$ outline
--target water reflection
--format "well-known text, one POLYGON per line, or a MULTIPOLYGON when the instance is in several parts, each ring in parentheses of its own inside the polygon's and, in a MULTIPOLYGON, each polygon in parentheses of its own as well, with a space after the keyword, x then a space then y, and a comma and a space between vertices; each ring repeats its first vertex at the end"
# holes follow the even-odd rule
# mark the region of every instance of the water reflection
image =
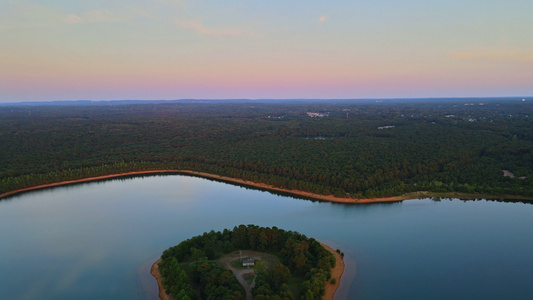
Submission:
POLYGON ((533 278, 533 239, 529 231, 533 224, 533 207, 519 202, 497 201, 465 201, 454 199, 427 199, 388 203, 357 205, 302 200, 189 176, 161 175, 148 175, 143 177, 114 179, 95 183, 87 183, 26 193, 0 202, 0 282, 0 289, 6 299, 112 299, 121 298, 144 299, 150 290, 149 278, 138 275, 165 249, 183 240, 210 230, 221 230, 241 224, 252 224, 298 231, 339 248, 346 254, 348 270, 339 294, 351 299, 411 299, 415 298, 448 299, 452 298, 515 299, 530 298, 533 294, 528 278, 533 278))

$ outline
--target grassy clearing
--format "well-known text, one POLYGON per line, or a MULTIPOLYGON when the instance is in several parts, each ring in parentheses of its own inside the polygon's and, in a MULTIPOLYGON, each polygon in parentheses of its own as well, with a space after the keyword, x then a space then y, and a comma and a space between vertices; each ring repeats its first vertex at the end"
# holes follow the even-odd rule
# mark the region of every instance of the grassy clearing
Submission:
MULTIPOLYGON (((255 266, 242 266, 242 264, 241 259, 238 259, 231 261, 231 263, 230 263, 232 267, 238 270, 249 269, 255 269, 255 266)), ((261 261, 256 259, 255 261, 255 265, 256 264, 261 261)))

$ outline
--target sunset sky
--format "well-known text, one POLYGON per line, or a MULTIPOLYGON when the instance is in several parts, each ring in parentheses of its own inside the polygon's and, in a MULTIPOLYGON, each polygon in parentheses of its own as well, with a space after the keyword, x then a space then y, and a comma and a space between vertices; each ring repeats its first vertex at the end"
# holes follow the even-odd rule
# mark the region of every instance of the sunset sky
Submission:
POLYGON ((37 1, 15 0, 0 0, 0 102, 68 100, 161 99, 180 99, 187 98, 208 99, 365 98, 533 96, 533 1, 529 0, 452 0, 316 1, 267 1, 105 0, 77 1, 57 0, 37 1))

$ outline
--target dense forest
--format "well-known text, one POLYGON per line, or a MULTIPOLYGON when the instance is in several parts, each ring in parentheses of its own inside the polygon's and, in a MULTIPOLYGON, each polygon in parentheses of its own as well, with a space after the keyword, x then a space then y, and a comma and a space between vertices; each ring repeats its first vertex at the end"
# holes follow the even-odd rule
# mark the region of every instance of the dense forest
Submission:
POLYGON ((270 228, 253 225, 241 225, 235 227, 231 230, 225 229, 221 232, 212 231, 186 240, 177 245, 168 249, 163 252, 159 266, 165 288, 175 299, 195 299, 197 294, 193 291, 196 285, 203 299, 244 299, 244 290, 231 272, 223 267, 215 260, 232 251, 249 249, 272 253, 279 257, 281 262, 277 265, 260 271, 256 278, 253 293, 254 298, 259 300, 268 299, 320 299, 325 291, 325 285, 331 277, 330 269, 336 265, 335 257, 317 241, 313 239, 294 231, 287 231, 274 227, 270 228))
POLYGON ((533 99, 446 99, 363 101, 191 101, 165 103, 120 104, 65 106, 0 106, 0 193, 42 184, 116 173, 150 170, 193 170, 263 183, 278 187, 341 197, 366 198, 400 195, 416 191, 427 191, 435 193, 457 192, 508 197, 514 195, 533 197, 533 123, 530 116, 533 112, 533 99))

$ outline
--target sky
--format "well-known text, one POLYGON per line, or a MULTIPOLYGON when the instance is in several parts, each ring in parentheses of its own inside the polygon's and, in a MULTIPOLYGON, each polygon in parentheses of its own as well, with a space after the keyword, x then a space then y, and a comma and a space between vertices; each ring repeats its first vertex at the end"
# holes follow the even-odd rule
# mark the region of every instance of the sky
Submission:
POLYGON ((330 99, 533 96, 533 0, 440 0, 260 1, 214 0, 210 1, 164 0, 96 0, 86 1, 64 0, 31 1, 21 0, 0 0, 0 102, 71 100, 246 99, 326 98, 330 99))

